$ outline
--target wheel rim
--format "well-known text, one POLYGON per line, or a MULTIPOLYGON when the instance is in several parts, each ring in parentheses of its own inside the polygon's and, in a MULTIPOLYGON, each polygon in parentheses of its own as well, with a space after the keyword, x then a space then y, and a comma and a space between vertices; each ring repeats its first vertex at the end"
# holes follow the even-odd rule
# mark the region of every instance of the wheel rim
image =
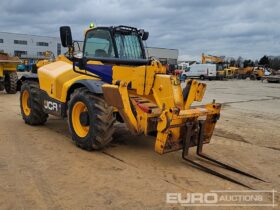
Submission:
POLYGON ((83 102, 79 101, 75 103, 72 110, 72 124, 75 132, 78 136, 82 138, 86 136, 88 136, 87 135, 89 131, 89 126, 84 126, 82 125, 80 120, 80 116, 83 112, 87 112, 88 111, 86 106, 83 102))
POLYGON ((26 90, 24 90, 22 96, 22 105, 23 111, 26 116, 29 116, 31 112, 31 110, 28 104, 28 101, 30 96, 28 91, 26 90))

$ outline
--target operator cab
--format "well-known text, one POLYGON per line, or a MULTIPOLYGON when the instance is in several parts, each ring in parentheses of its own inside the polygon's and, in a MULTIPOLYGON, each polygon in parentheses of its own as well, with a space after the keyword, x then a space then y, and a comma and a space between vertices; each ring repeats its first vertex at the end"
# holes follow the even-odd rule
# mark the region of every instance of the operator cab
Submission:
MULTIPOLYGON (((148 40, 149 33, 143 30, 127 26, 118 26, 116 27, 98 27, 87 30, 85 37, 83 51, 82 55, 77 59, 82 59, 84 62, 89 60, 93 60, 100 61, 104 63, 114 64, 133 65, 147 65, 149 62, 146 57, 143 41, 148 40)), ((71 29, 67 26, 62 26, 60 30, 62 45, 66 47, 72 48, 72 51, 74 51, 72 42, 71 29)), ((75 58, 75 52, 73 55, 75 58)))

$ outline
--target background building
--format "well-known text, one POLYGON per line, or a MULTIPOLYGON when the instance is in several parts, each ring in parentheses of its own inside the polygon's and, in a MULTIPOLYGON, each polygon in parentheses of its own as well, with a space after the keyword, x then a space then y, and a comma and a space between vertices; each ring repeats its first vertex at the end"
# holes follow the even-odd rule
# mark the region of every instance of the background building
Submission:
POLYGON ((173 49, 161 48, 151 47, 147 47, 146 50, 147 57, 154 57, 158 59, 163 64, 177 64, 178 59, 179 51, 178 49, 173 49))
POLYGON ((60 38, 54 37, 43 36, 23 34, 3 32, 0 32, 0 51, 7 53, 13 56, 17 56, 23 59, 29 60, 30 63, 34 63, 32 61, 37 59, 44 58, 43 54, 45 51, 49 51, 53 52, 55 56, 66 52, 67 49, 62 47, 60 40, 60 38))

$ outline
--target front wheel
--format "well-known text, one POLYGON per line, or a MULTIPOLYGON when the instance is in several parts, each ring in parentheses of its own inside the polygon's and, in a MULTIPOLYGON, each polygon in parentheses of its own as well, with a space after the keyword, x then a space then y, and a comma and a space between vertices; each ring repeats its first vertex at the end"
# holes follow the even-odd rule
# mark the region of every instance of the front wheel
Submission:
POLYGON ((111 142, 114 131, 113 125, 115 121, 113 113, 113 107, 107 105, 104 99, 100 96, 95 95, 85 88, 77 88, 71 96, 70 100, 68 104, 68 121, 69 129, 72 135, 72 138, 76 145, 86 150, 101 149, 111 142))

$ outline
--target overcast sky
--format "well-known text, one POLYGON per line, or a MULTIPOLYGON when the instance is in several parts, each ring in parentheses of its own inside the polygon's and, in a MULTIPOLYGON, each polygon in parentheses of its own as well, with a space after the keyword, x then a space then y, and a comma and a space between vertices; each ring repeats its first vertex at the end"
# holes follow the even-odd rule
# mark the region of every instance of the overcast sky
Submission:
POLYGON ((202 53, 217 55, 224 55, 228 57, 238 57, 239 55, 246 58, 257 59, 265 54, 270 55, 280 55, 280 0, 274 0, 161 0, 60 0, 1 0, 0 5, 0 31, 12 32, 52 36, 59 36, 58 29, 60 25, 70 25, 72 29, 74 39, 82 39, 84 29, 93 21, 97 26, 128 25, 143 28, 151 33, 147 44, 149 46, 179 49, 180 58, 189 59, 200 59, 202 53))

